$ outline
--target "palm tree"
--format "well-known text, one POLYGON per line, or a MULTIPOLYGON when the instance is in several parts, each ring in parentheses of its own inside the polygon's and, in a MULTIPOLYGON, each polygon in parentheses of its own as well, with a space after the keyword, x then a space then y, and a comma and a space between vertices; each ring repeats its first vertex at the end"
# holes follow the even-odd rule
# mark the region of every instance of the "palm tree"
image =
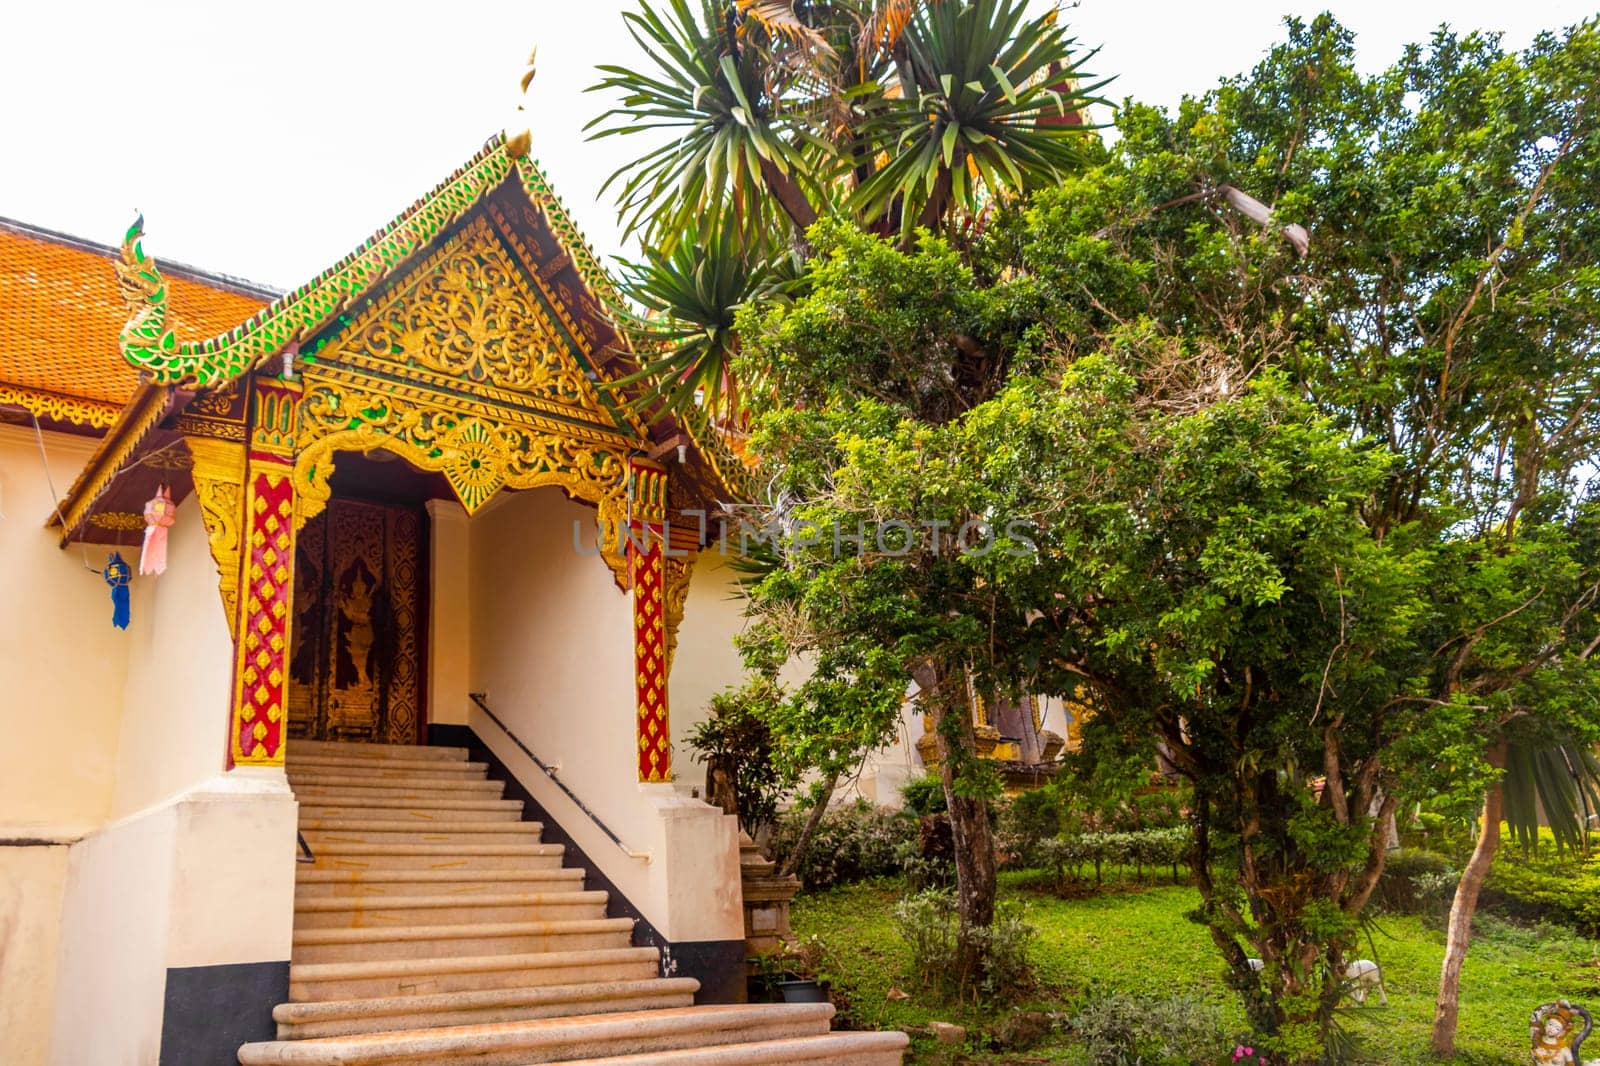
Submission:
POLYGON ((909 241, 918 228, 941 231, 997 200, 1057 181, 1081 165, 1089 144, 1081 114, 1099 85, 1084 86, 1073 44, 1053 11, 1034 19, 1022 0, 648 0, 625 16, 630 33, 652 61, 652 70, 602 65, 603 79, 592 89, 613 94, 618 102, 590 124, 595 137, 653 134, 667 139, 609 177, 622 223, 653 252, 629 269, 622 292, 649 310, 643 333, 644 406, 663 400, 680 413, 697 401, 711 414, 731 414, 735 407, 728 366, 738 338, 726 330, 715 343, 701 339, 708 279, 751 274, 750 285, 720 285, 719 295, 734 301, 709 318, 730 323, 735 306, 766 290, 755 265, 805 258, 805 230, 827 212, 909 241), (671 294, 695 296, 680 307, 671 294))
POLYGON ((1470 942, 1472 921, 1483 884, 1487 879, 1500 842, 1502 820, 1510 829, 1514 840, 1527 851, 1537 846, 1542 816, 1559 849, 1587 850, 1593 818, 1600 817, 1600 762, 1591 750, 1571 740, 1519 737, 1500 739, 1489 748, 1488 763, 1500 774, 1486 790, 1478 839, 1455 892, 1447 926, 1446 946, 1430 1042, 1436 1054, 1447 1057, 1454 1054, 1461 970, 1470 942))

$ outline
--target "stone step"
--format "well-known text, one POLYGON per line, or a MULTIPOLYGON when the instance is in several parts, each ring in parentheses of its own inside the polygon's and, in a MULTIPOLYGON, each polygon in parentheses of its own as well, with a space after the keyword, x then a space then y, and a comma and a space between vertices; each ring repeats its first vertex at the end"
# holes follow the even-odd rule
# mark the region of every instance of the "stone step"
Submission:
POLYGON ((824 1035, 642 1053, 594 1059, 567 1060, 567 1066, 769 1066, 804 1063, 813 1066, 900 1066, 909 1038, 904 1032, 834 1032, 824 1035))
POLYGON ((293 790, 299 803, 311 805, 375 805, 380 802, 390 805, 407 805, 432 809, 441 802, 500 803, 511 802, 503 798, 504 783, 493 781, 473 782, 447 788, 410 787, 400 782, 392 786, 370 787, 365 784, 351 784, 343 781, 320 784, 301 782, 293 790))
POLYGON ((305 771, 370 774, 380 773, 393 774, 419 773, 424 774, 482 776, 487 772, 487 763, 457 760, 385 758, 381 759, 359 756, 315 754, 286 758, 286 772, 305 771))
POLYGON ((290 963, 348 962, 573 951, 622 948, 630 945, 634 922, 629 917, 525 922, 444 924, 398 928, 370 928, 294 929, 290 963))
POLYGON ((544 986, 348 1000, 280 1004, 273 1011, 279 1041, 472 1024, 480 1024, 690 1006, 700 983, 692 978, 651 978, 643 980, 544 986))
POLYGON ((379 1064, 471 1062, 476 1066, 517 1066, 592 1058, 825 1035, 834 1009, 831 1004, 773 1004, 684 1007, 644 1011, 302 1040, 245 1044, 238 1053, 241 1066, 372 1066, 379 1064))
POLYGON ((294 929, 385 927, 463 923, 499 923, 604 918, 609 896, 605 892, 568 891, 564 892, 518 892, 364 897, 296 897, 294 929))
POLYGON ((342 1000, 591 983, 646 980, 660 975, 660 956, 656 948, 647 947, 555 952, 525 955, 500 955, 291 965, 289 997, 296 1001, 342 1000))
POLYGON ((421 824, 375 819, 343 819, 309 820, 301 818, 299 829, 314 848, 317 842, 392 844, 402 843, 451 845, 539 843, 543 827, 539 822, 468 822, 456 821, 421 824))
POLYGON ((524 805, 520 801, 503 799, 438 799, 419 801, 381 797, 361 797, 336 803, 302 793, 299 814, 302 825, 308 820, 368 817, 421 822, 461 820, 472 821, 516 821, 521 819, 524 805))
POLYGON ((397 870, 401 869, 470 871, 494 869, 524 869, 553 868, 562 866, 563 846, 554 844, 457 844, 445 845, 324 842, 313 846, 316 863, 301 865, 327 869, 397 870))
POLYGON ((410 764, 388 761, 353 760, 345 762, 315 762, 303 764, 286 764, 285 769, 290 781, 314 777, 327 777, 352 783, 400 781, 427 784, 485 780, 487 772, 485 764, 446 762, 433 762, 410 764))
POLYGON ((292 759, 300 755, 412 760, 421 759, 440 761, 465 761, 468 757, 468 749, 459 747, 424 745, 410 745, 289 739, 286 746, 286 759, 292 759))
POLYGON ((409 870, 349 868, 300 864, 296 868, 296 899, 396 897, 418 895, 463 895, 523 892, 575 891, 581 889, 585 879, 584 870, 556 866, 534 869, 477 870, 409 870))
POLYGON ((342 798, 380 797, 418 799, 500 798, 505 783, 461 775, 417 775, 413 774, 381 775, 366 774, 358 776, 339 772, 297 771, 289 770, 287 776, 292 789, 298 797, 304 792, 315 790, 315 794, 325 797, 336 795, 342 798))

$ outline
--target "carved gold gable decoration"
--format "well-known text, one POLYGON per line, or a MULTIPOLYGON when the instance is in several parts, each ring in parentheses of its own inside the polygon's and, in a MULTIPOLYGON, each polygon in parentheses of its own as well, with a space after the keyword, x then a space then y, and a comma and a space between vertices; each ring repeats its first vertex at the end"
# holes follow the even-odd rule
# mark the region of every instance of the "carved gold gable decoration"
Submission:
POLYGON ((408 380, 472 394, 490 401, 513 402, 614 430, 616 424, 574 358, 563 332, 484 217, 473 218, 404 280, 360 313, 338 339, 317 353, 316 360, 402 375, 408 380))

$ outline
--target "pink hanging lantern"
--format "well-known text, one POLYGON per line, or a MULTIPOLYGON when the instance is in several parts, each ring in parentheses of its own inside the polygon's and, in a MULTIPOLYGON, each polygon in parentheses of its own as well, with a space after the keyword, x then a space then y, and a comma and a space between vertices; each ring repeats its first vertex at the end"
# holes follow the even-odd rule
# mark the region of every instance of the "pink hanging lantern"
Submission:
POLYGON ((140 575, 164 573, 167 563, 167 549, 168 529, 176 522, 175 509, 169 488, 163 485, 152 499, 146 503, 143 514, 147 524, 145 532, 139 567, 140 575))

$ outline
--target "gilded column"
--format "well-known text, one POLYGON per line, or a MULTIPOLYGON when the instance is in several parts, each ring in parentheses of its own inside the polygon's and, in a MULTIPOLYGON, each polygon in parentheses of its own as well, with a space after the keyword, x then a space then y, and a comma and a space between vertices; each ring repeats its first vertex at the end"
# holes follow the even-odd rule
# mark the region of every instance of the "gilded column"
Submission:
POLYGON ((231 710, 229 756, 233 765, 281 765, 283 761, 294 578, 295 497, 292 476, 300 388, 297 383, 266 380, 252 386, 249 451, 244 488, 244 538, 241 552, 231 710))
POLYGON ((244 441, 192 436, 185 440, 193 460, 192 475, 195 492, 202 514, 211 554, 218 572, 219 592, 230 635, 237 641, 237 592, 240 575, 243 505, 247 459, 244 441))
POLYGON ((627 547, 633 612, 633 631, 636 672, 636 718, 639 780, 645 782, 670 781, 670 729, 667 698, 666 578, 664 562, 667 475, 662 467, 637 458, 630 463, 627 547))

